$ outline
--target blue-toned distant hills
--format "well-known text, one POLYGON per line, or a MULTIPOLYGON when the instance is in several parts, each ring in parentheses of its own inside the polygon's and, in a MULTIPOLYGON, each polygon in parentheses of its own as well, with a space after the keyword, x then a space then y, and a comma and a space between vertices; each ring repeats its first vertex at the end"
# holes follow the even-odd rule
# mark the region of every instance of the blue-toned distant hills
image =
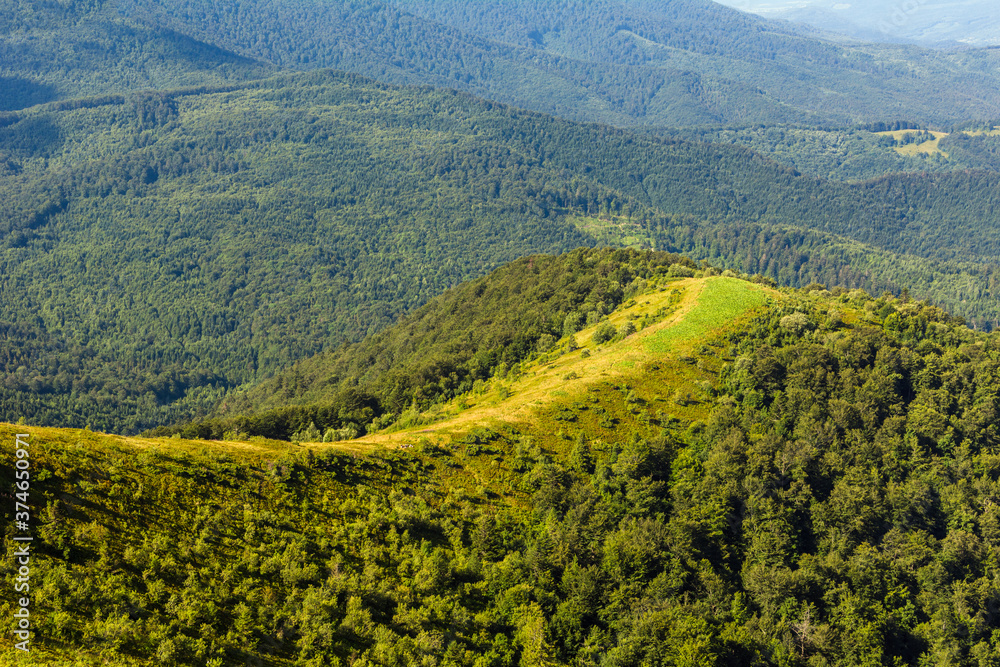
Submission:
POLYGON ((266 76, 278 70, 330 67, 360 73, 382 81, 456 88, 481 96, 572 119, 614 124, 675 126, 874 122, 893 117, 934 124, 1000 116, 1000 54, 989 49, 946 54, 908 46, 846 45, 805 37, 797 30, 703 0, 648 1, 594 0, 537 3, 512 0, 470 3, 447 0, 266 1, 244 2, 128 0, 32 5, 4 0, 0 5, 0 73, 4 86, 0 109, 14 109, 46 101, 143 89, 210 84, 266 76))

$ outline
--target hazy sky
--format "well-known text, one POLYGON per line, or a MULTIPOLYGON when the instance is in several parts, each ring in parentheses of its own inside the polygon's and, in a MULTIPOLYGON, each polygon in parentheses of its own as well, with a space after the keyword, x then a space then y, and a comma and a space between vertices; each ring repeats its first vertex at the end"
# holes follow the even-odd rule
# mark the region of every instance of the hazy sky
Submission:
POLYGON ((847 33, 853 36, 891 41, 901 40, 928 43, 954 41, 979 46, 1000 44, 1000 0, 715 0, 721 4, 772 18, 782 18, 804 22, 828 30, 847 33))

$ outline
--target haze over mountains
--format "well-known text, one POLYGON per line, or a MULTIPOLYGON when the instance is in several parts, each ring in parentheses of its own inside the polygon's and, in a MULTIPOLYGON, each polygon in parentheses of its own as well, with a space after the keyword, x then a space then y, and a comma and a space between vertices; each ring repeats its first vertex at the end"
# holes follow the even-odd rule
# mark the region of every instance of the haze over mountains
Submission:
POLYGON ((1000 45, 1000 13, 992 0, 919 0, 908 2, 893 0, 872 0, 864 2, 851 2, 839 0, 773 0, 766 2, 755 0, 723 0, 721 4, 772 19, 783 19, 809 25, 830 33, 837 33, 866 41, 879 42, 908 42, 939 48, 982 47, 1000 45))
POLYGON ((297 70, 330 67, 356 72, 382 81, 456 88, 484 97, 572 119, 626 125, 680 126, 801 122, 845 124, 899 118, 941 124, 1000 116, 997 52, 938 53, 900 46, 842 45, 804 37, 797 30, 703 0, 660 2, 601 0, 549 3, 502 1, 491 3, 430 2, 421 0, 342 2, 271 0, 251 3, 141 0, 76 2, 35 6, 4 0, 5 32, 0 44, 7 95, 4 108, 17 108, 40 101, 135 90, 244 80, 281 68, 297 70))

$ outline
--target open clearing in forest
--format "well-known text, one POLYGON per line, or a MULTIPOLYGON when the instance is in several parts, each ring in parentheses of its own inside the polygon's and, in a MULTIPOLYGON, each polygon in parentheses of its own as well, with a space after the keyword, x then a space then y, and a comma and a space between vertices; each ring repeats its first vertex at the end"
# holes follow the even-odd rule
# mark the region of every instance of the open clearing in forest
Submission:
MULTIPOLYGON (((893 147, 898 154, 910 157, 914 157, 920 154, 925 154, 929 155, 940 154, 948 158, 948 154, 941 150, 939 145, 942 138, 949 136, 948 133, 933 131, 929 131, 933 138, 920 143, 914 143, 893 147)), ((897 130, 899 131, 880 132, 879 135, 892 136, 895 140, 900 140, 909 135, 916 134, 923 130, 897 130)))

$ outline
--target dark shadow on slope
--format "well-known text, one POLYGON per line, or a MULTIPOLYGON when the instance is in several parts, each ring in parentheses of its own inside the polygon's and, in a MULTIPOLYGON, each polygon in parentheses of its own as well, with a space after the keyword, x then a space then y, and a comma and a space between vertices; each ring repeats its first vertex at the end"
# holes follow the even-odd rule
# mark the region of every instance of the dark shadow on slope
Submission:
POLYGON ((30 117, 0 128, 0 151, 16 158, 21 158, 42 156, 46 157, 59 147, 64 139, 63 134, 59 127, 47 117, 30 117))
POLYGON ((57 96, 56 91, 50 86, 29 79, 17 77, 0 77, 0 111, 15 111, 54 100, 57 96))

